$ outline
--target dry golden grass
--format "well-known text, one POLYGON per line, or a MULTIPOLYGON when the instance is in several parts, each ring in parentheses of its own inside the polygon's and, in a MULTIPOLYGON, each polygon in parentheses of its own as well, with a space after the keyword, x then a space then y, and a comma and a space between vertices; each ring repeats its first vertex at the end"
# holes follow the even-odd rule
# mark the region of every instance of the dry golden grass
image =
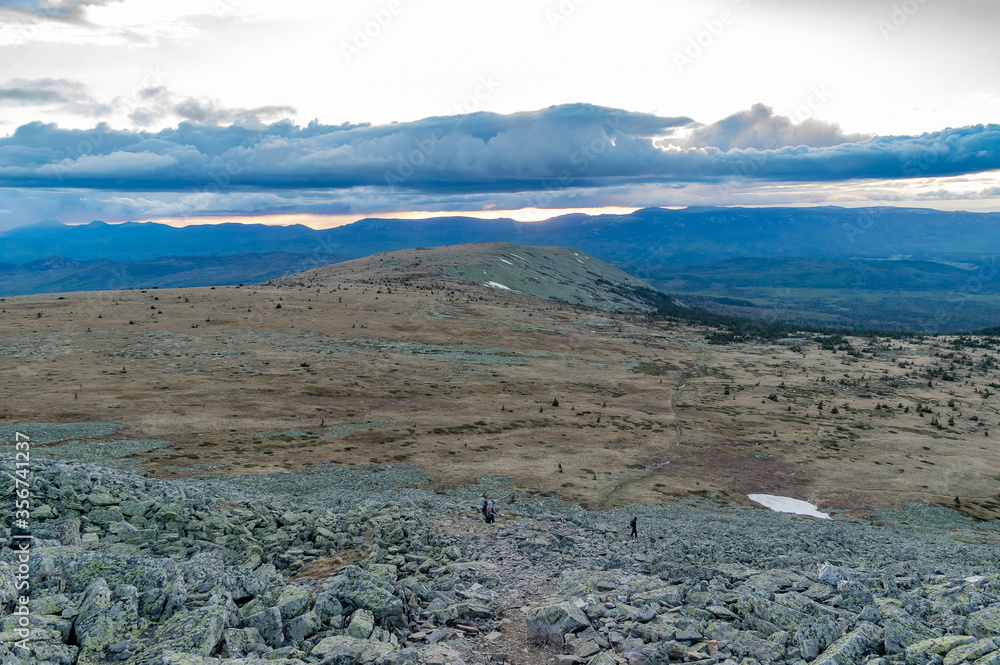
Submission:
POLYGON ((954 351, 973 363, 952 365, 950 338, 887 342, 873 354, 852 357, 807 344, 800 352, 783 345, 708 346, 701 328, 587 310, 469 284, 448 283, 428 268, 392 267, 373 257, 282 280, 281 285, 107 292, 7 298, 0 304, 0 369, 4 377, 0 423, 117 420, 127 426, 113 437, 169 439, 177 456, 155 451, 141 457, 143 469, 164 478, 184 476, 186 467, 218 466, 218 473, 241 474, 300 469, 323 461, 353 466, 372 462, 417 464, 438 488, 468 483, 484 475, 510 475, 520 488, 595 507, 655 501, 671 495, 713 491, 736 501, 751 492, 780 494, 856 511, 913 499, 952 505, 957 495, 964 509, 982 516, 997 515, 1000 462, 994 444, 997 396, 977 393, 998 379, 982 348, 954 351), (325 428, 384 421, 391 424, 327 436, 325 428), (956 380, 925 379, 926 371, 945 368, 956 380), (249 434, 302 431, 285 437, 253 438, 249 434), (524 364, 478 363, 508 356, 524 364), (473 351, 503 348, 485 357, 473 351), (918 416, 918 403, 933 411, 918 416))

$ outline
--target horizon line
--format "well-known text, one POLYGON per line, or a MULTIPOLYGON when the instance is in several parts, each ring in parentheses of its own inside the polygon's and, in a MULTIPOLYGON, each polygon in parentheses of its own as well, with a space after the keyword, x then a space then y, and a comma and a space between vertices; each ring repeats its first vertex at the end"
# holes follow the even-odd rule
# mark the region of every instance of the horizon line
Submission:
POLYGON ((341 214, 293 213, 250 215, 223 215, 155 217, 139 221, 133 220, 114 221, 92 220, 88 222, 63 222, 56 220, 46 220, 12 227, 0 233, 35 226, 58 225, 71 227, 88 226, 95 223, 112 226, 128 224, 158 224, 179 228, 228 224, 260 225, 282 227, 300 225, 316 230, 326 230, 349 225, 365 220, 401 221, 464 217, 485 220, 508 220, 520 223, 537 223, 572 214, 583 214, 589 216, 612 215, 627 215, 643 209, 684 210, 701 208, 736 209, 798 208, 803 209, 838 208, 845 209, 868 208, 892 208, 939 212, 952 212, 974 214, 1000 213, 1000 211, 946 210, 937 208, 887 204, 874 205, 870 202, 860 202, 856 205, 834 204, 803 205, 799 204, 766 204, 714 205, 700 204, 681 206, 617 206, 539 209, 535 208, 459 211, 411 211, 357 214, 341 214))

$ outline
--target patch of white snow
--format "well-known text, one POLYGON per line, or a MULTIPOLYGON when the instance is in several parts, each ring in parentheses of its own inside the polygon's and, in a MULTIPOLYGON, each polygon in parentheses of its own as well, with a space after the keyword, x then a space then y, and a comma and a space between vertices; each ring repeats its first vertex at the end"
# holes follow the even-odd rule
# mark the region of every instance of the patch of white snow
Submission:
POLYGON ((790 513, 809 516, 824 519, 831 519, 829 515, 819 511, 817 506, 808 502, 786 497, 764 494, 751 494, 747 496, 751 500, 777 512, 790 513))
POLYGON ((502 284, 493 281, 485 282, 485 286, 505 290, 513 290, 508 287, 502 284))
POLYGON ((513 263, 503 258, 500 258, 501 261, 509 265, 514 265, 513 263))

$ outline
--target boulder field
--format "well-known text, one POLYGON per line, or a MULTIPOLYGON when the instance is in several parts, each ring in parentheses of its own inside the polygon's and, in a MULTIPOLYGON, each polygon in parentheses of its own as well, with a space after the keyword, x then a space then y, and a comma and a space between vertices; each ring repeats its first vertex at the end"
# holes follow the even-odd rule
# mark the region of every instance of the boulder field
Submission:
MULTIPOLYGON (((767 663, 1000 665, 1000 529, 946 509, 914 504, 856 519, 819 520, 691 498, 596 513, 517 491, 498 477, 445 493, 399 487, 364 491, 333 486, 296 494, 295 474, 275 474, 253 487, 253 479, 154 480, 132 472, 45 459, 32 462, 30 529, 0 527, 0 662, 11 665, 234 665, 263 662, 278 665, 381 665, 475 663, 662 665, 681 662, 726 665, 767 663), (501 507, 497 525, 484 525, 477 508, 485 495, 501 507), (629 539, 628 521, 638 518, 639 539, 629 539), (30 583, 27 615, 21 603, 25 578, 30 583), (29 555, 19 554, 22 542, 30 542, 29 555)), ((0 492, 5 516, 15 503, 13 481, 0 492)), ((375 468, 357 473, 393 474, 393 468, 375 468)), ((0 462, 14 469, 11 455, 0 462)))

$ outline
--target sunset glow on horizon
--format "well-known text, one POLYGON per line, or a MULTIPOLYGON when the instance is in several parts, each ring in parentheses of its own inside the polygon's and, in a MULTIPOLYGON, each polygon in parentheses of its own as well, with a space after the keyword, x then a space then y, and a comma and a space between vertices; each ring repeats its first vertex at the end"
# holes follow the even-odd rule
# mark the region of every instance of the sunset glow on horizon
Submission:
MULTIPOLYGON (((365 214, 327 215, 313 214, 288 214, 249 216, 175 217, 152 218, 138 223, 158 223, 178 228, 194 225, 233 223, 246 224, 261 224, 271 226, 303 225, 317 230, 333 228, 348 225, 364 219, 387 219, 414 220, 444 217, 468 217, 480 219, 510 219, 520 222, 539 222, 563 215, 572 214, 600 215, 605 214, 628 214, 640 209, 635 207, 604 207, 600 208, 581 208, 549 209, 527 208, 515 210, 443 211, 414 211, 365 214)), ((86 224, 70 224, 74 226, 86 224)))

